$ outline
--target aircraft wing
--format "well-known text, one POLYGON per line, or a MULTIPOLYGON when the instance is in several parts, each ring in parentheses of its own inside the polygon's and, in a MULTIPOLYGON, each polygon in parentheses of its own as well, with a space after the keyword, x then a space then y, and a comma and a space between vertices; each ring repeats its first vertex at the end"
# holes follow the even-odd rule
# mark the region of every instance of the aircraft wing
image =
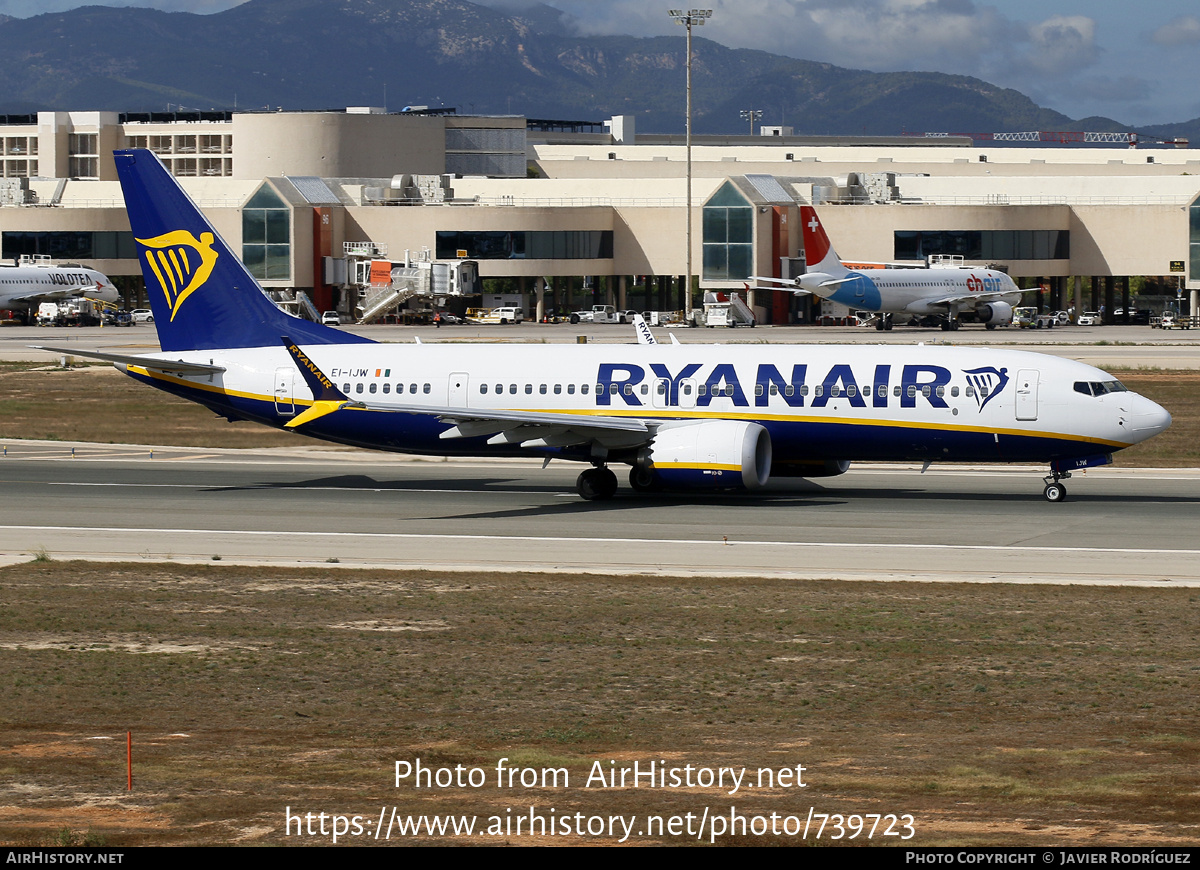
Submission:
POLYGON ((64 288, 62 289, 45 291, 41 290, 20 295, 7 296, 3 298, 3 304, 12 304, 16 303, 29 304, 48 302, 57 302, 84 297, 85 288, 64 288))
POLYGON ((971 293, 959 294, 941 297, 926 301, 931 305, 947 305, 965 303, 969 303, 1003 301, 1004 297, 1011 295, 1013 291, 1005 292, 979 293, 971 293))
MULTIPOLYGON (((784 279, 760 276, 752 276, 746 281, 751 281, 781 285, 779 289, 786 289, 798 295, 803 294, 808 294, 812 292, 801 287, 796 279, 784 279)), ((767 289, 778 289, 776 288, 764 288, 767 289)))
POLYGON ((635 446, 649 441, 654 435, 654 424, 635 418, 513 410, 469 408, 433 408, 417 405, 387 405, 350 401, 340 406, 379 412, 429 415, 453 425, 439 436, 443 439, 451 439, 490 436, 488 443, 493 445, 518 444, 525 447, 562 447, 596 442, 610 448, 635 446))
POLYGON ((646 443, 654 436, 651 425, 637 418, 498 409, 429 407, 409 404, 384 404, 348 398, 330 381, 301 349, 286 336, 281 336, 282 341, 314 395, 313 404, 286 424, 286 428, 295 429, 343 408, 385 413, 419 414, 433 416, 452 426, 439 436, 443 439, 490 436, 488 443, 493 445, 520 444, 525 447, 561 447, 597 443, 607 448, 630 447, 646 443))
POLYGON ((127 355, 52 346, 30 346, 31 348, 51 352, 97 359, 118 364, 131 365, 159 371, 187 374, 213 374, 227 371, 223 366, 168 360, 136 355, 127 355))
POLYGON ((657 342, 641 314, 639 314, 634 316, 633 321, 638 343, 646 345, 656 345, 657 342))

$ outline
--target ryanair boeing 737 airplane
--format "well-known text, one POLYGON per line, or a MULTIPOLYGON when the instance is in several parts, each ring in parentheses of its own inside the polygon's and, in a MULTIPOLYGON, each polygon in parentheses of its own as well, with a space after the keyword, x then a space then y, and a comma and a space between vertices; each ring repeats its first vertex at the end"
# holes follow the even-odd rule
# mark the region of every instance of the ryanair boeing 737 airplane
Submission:
POLYGON ((759 489, 772 477, 824 476, 844 473, 851 460, 1050 463, 1044 494, 1050 502, 1066 497, 1062 481, 1074 469, 1109 463, 1113 452, 1161 433, 1172 420, 1165 410, 1092 366, 1036 354, 983 348, 771 345, 741 346, 662 344, 473 347, 459 344, 383 344, 300 319, 277 308, 152 152, 130 149, 114 153, 163 351, 141 356, 95 353, 139 381, 205 405, 226 418, 251 420, 333 442, 396 452, 484 456, 521 455, 577 461, 588 466, 578 477, 577 490, 584 499, 609 499, 619 486, 611 465, 627 465, 632 489, 759 489))

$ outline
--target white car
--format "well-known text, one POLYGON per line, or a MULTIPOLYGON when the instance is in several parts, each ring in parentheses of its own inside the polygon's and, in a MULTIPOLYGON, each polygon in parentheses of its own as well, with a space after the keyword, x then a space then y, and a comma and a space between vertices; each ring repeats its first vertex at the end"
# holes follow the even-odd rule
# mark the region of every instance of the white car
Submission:
POLYGON ((1083 326, 1091 326, 1098 325, 1102 322, 1098 312, 1085 311, 1078 319, 1078 325, 1083 326))
POLYGON ((324 325, 341 326, 341 315, 336 311, 327 311, 322 313, 321 322, 324 325))
POLYGON ((135 309, 129 314, 133 323, 153 323, 154 319, 152 311, 149 309, 135 309))

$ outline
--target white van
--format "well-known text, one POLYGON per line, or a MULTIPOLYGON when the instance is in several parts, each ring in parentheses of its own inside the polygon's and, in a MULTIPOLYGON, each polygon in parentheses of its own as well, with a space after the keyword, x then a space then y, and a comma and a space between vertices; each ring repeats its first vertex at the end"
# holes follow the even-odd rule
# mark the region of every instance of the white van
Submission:
POLYGON ((475 322, 482 323, 497 324, 522 323, 524 319, 524 315, 523 308, 517 307, 502 307, 493 309, 485 315, 480 317, 475 318, 475 322))

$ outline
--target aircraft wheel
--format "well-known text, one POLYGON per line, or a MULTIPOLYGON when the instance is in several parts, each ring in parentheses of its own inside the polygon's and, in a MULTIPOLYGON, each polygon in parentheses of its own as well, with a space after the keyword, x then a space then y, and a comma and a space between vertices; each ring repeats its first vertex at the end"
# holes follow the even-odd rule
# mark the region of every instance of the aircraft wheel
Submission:
POLYGON ((609 469, 605 467, 588 469, 580 474, 576 484, 579 495, 585 500, 605 500, 610 498, 615 494, 618 485, 615 474, 609 469))
POLYGON ((950 321, 943 321, 940 326, 942 331, 949 331, 951 328, 950 321))
POLYGON ((1057 482, 1046 484, 1043 494, 1045 499, 1049 502, 1054 503, 1063 501, 1066 497, 1066 490, 1064 485, 1057 482))
POLYGON ((650 470, 635 465, 630 469, 629 478, 629 484, 634 491, 640 493, 651 493, 660 491, 662 487, 657 478, 650 470))
POLYGON ((883 319, 876 321, 875 328, 878 331, 882 331, 886 328, 883 319))
POLYGON ((987 330, 992 330, 996 329, 997 324, 993 323, 989 323, 984 325, 987 330))

